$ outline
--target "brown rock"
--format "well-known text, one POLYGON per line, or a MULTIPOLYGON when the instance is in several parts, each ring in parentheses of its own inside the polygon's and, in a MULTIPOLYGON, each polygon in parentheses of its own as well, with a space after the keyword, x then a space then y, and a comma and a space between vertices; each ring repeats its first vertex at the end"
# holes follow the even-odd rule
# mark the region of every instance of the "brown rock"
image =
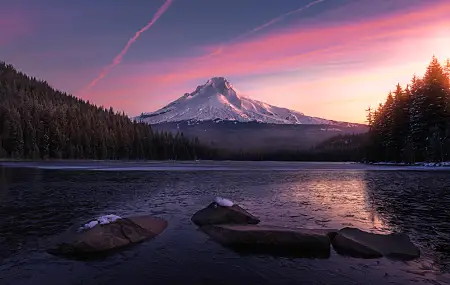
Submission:
POLYGON ((206 225, 200 228, 215 241, 225 246, 241 252, 250 253, 266 253, 281 256, 315 257, 328 258, 330 253, 330 240, 329 235, 337 231, 329 230, 299 229, 265 225, 206 225))
POLYGON ((260 220, 236 204, 230 207, 221 206, 214 202, 207 207, 197 212, 193 215, 191 219, 193 223, 199 226, 218 224, 259 224, 260 220))
POLYGON ((165 220, 147 215, 143 215, 145 216, 136 216, 128 217, 127 219, 138 225, 144 229, 145 229, 151 232, 156 235, 158 235, 164 231, 168 224, 165 220))
POLYGON ((79 226, 74 226, 61 235, 54 248, 48 251, 53 254, 74 255, 79 255, 97 253, 103 252, 118 248, 153 238, 162 232, 167 226, 167 221, 149 216, 137 216, 117 220, 111 223, 101 225, 99 224, 92 228, 81 232, 78 231, 79 226))
POLYGON ((387 235, 368 233, 355 228, 344 228, 338 232, 332 241, 333 246, 339 254, 362 258, 374 258, 385 257, 393 259, 408 260, 420 257, 420 251, 410 240, 406 234, 395 233, 387 235))

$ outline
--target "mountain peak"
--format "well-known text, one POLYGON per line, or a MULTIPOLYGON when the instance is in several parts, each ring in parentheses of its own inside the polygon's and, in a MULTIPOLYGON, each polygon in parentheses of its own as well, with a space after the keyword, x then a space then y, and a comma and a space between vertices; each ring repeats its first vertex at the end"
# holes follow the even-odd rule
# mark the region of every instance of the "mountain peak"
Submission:
POLYGON ((212 77, 203 85, 198 86, 192 93, 186 93, 181 97, 155 112, 145 113, 136 119, 152 124, 170 122, 193 121, 217 121, 254 122, 277 124, 335 124, 335 122, 324 119, 307 116, 302 113, 289 109, 274 106, 237 94, 230 82, 223 77, 212 77))
POLYGON ((229 90, 232 89, 232 84, 227 80, 223 77, 212 77, 212 78, 208 80, 204 86, 211 86, 217 89, 223 94, 225 90, 229 90))
POLYGON ((228 82, 229 84, 229 81, 223 77, 213 77, 207 81, 210 82, 223 83, 228 82))

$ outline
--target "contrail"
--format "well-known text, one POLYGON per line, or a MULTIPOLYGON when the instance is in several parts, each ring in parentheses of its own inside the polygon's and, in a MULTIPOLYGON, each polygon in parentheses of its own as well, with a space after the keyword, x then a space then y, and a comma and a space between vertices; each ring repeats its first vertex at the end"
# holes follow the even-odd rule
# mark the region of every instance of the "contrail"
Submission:
MULTIPOLYGON (((313 6, 322 2, 327 1, 325 0, 316 0, 300 8, 291 11, 281 15, 267 22, 266 23, 251 30, 234 38, 227 42, 227 44, 235 42, 240 39, 244 38, 260 30, 270 26, 282 20, 286 17, 293 14, 301 12, 313 6)), ((224 47, 222 44, 221 47, 220 47, 210 54, 207 55, 201 58, 205 58, 213 56, 222 53, 224 47)))
POLYGON ((173 0, 167 0, 157 11, 149 23, 141 29, 128 41, 126 45, 118 55, 114 58, 112 63, 104 68, 97 78, 94 79, 82 92, 87 90, 92 87, 101 79, 113 68, 120 63, 130 47, 139 37, 142 33, 149 29, 162 15, 169 7, 172 4, 173 0))

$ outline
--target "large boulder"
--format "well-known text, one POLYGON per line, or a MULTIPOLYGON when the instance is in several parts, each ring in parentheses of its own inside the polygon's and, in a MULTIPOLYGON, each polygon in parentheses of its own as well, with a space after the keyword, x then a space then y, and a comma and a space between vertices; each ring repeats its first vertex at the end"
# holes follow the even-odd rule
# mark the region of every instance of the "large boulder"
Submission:
POLYGON ((356 228, 342 228, 332 240, 332 244, 334 248, 339 254, 362 258, 374 258, 385 257, 393 259, 409 260, 420 257, 420 249, 414 245, 406 234, 396 233, 385 235, 365 232, 356 228))
POLYGON ((210 205, 194 214, 191 219, 193 223, 199 226, 211 225, 218 224, 258 224, 260 220, 248 212, 244 209, 227 199, 217 197, 210 205))
POLYGON ((330 251, 330 236, 332 237, 336 231, 335 230, 305 229, 288 228, 276 226, 262 225, 207 225, 200 228, 215 241, 226 247, 245 253, 265 253, 273 255, 282 256, 311 257, 325 258, 329 257, 330 251))
POLYGON ((50 249, 49 253, 60 255, 72 255, 76 256, 87 255, 104 252, 119 248, 153 238, 165 230, 168 224, 165 220, 146 215, 147 216, 137 216, 117 219, 109 222, 99 222, 96 220, 90 222, 81 227, 77 225, 70 228, 59 237, 54 248, 50 249))

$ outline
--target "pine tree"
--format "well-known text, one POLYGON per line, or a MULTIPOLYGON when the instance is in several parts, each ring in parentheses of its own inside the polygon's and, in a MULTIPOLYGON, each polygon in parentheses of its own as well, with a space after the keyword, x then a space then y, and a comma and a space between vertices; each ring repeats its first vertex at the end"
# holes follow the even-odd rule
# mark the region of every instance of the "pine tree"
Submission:
POLYGON ((143 123, 138 123, 131 120, 123 113, 116 112, 111 108, 96 107, 90 103, 53 89, 45 81, 37 80, 17 71, 10 65, 0 62, 0 157, 15 158, 49 159, 58 158, 95 159, 166 159, 170 158, 191 159, 193 153, 204 159, 219 155, 208 147, 181 136, 174 137, 170 134, 153 132, 151 126, 143 123))
POLYGON ((402 114, 403 122, 402 120, 403 127, 402 125, 403 137, 403 148, 401 152, 401 161, 407 162, 409 163, 414 162, 414 158, 415 158, 413 145, 411 139, 411 131, 410 112, 412 104, 412 93, 408 84, 404 92, 404 96, 402 114))
POLYGON ((369 105, 368 109, 366 109, 367 114, 366 117, 366 122, 368 123, 369 127, 371 127, 373 123, 373 115, 371 107, 369 105))
POLYGON ((393 130, 394 122, 394 99, 391 92, 389 92, 385 103, 383 107, 381 112, 383 113, 384 117, 381 123, 381 128, 382 144, 384 148, 385 161, 389 161, 393 160, 394 144, 394 134, 393 130))
POLYGON ((394 92, 393 114, 392 123, 392 143, 393 159, 398 162, 405 160, 402 154, 406 144, 405 138, 408 133, 409 129, 409 118, 408 105, 407 92, 403 90, 404 89, 398 83, 394 92))
POLYGON ((423 78, 413 77, 411 84, 404 89, 398 83, 393 95, 389 94, 384 105, 380 105, 376 111, 369 110, 368 118, 371 118, 369 135, 371 139, 367 149, 371 160, 389 160, 413 162, 418 161, 441 161, 450 159, 450 65, 448 61, 443 67, 435 57, 433 57, 427 69, 423 78))
POLYGON ((424 91, 423 84, 422 80, 414 76, 411 85, 411 104, 409 112, 410 118, 409 117, 410 125, 410 140, 413 151, 413 162, 418 161, 423 161, 425 157, 424 153, 426 148, 425 144, 427 136, 427 126, 424 112, 423 112, 426 101, 426 97, 424 91))
POLYGON ((445 74, 450 82, 450 59, 447 59, 445 64, 444 66, 444 70, 445 74))
POLYGON ((445 73, 443 68, 435 56, 428 67, 423 79, 424 83, 424 88, 425 104, 422 109, 428 130, 427 141, 427 148, 428 158, 441 161, 444 159, 443 146, 447 138, 446 137, 447 124, 449 116, 448 108, 449 92, 449 85, 448 78, 445 73))
POLYGON ((447 82, 447 89, 446 110, 447 118, 446 123, 446 127, 444 139, 442 141, 444 147, 443 150, 444 157, 447 157, 447 160, 450 156, 450 59, 447 59, 444 67, 444 71, 446 76, 447 82))

